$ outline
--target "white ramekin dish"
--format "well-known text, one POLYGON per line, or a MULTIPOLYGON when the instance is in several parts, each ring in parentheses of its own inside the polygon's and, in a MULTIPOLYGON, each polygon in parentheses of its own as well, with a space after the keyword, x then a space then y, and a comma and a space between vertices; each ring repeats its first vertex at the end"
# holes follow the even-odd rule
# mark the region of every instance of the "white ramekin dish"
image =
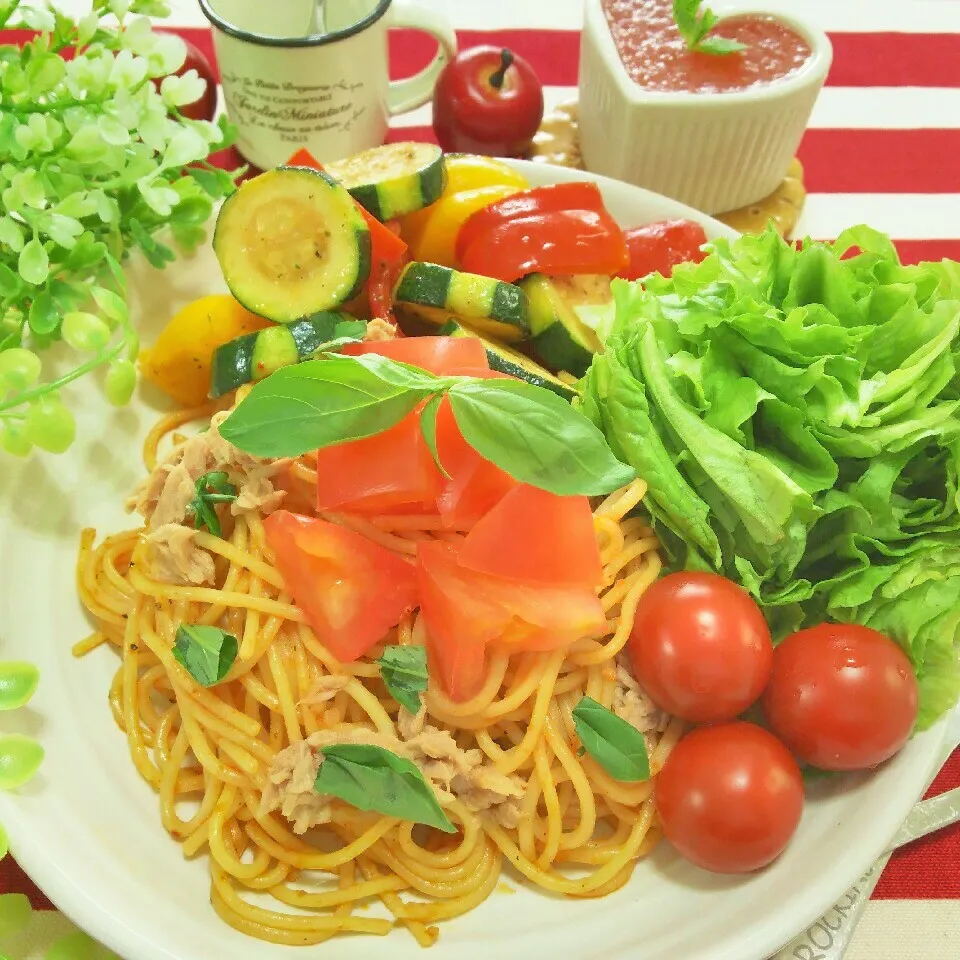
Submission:
MULTIPOLYGON (((769 13, 801 35, 811 48, 811 56, 797 74, 743 91, 704 94, 648 92, 630 78, 615 45, 600 0, 586 0, 579 75, 579 129, 583 162, 588 171, 639 185, 711 214, 740 208, 767 196, 780 184, 797 149, 832 60, 832 47, 826 35, 803 21, 769 13)), ((714 6, 718 16, 767 15, 764 10, 714 6)))

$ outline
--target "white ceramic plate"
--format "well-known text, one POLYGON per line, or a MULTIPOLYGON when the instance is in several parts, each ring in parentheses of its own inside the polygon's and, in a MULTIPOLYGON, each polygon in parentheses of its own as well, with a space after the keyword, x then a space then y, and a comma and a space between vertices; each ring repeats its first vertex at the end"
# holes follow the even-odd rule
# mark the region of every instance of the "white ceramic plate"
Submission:
MULTIPOLYGON (((76 922, 128 960, 289 960, 328 952, 341 960, 409 960, 425 956, 402 928, 385 939, 345 937, 317 950, 281 947, 246 938, 219 921, 210 905, 206 862, 187 862, 160 826, 157 798, 135 771, 108 707, 107 690, 118 661, 108 648, 74 661, 69 647, 90 630, 74 591, 75 555, 81 526, 94 525, 102 535, 130 525, 121 504, 142 475, 139 444, 159 409, 154 398, 140 396, 128 410, 114 411, 87 385, 78 386, 71 400, 79 415, 79 440, 65 457, 37 456, 25 463, 2 460, 0 476, 0 659, 29 659, 41 666, 41 685, 29 707, 0 717, 0 729, 38 735, 48 754, 39 775, 16 794, 0 794, 0 821, 8 830, 14 855, 40 887, 76 922)), ((470 915, 445 924, 430 958, 539 960, 546 957, 648 960, 762 960, 830 906, 881 852, 925 786, 939 752, 945 724, 917 737, 879 772, 819 784, 789 850, 770 869, 749 878, 726 878, 705 873, 679 860, 665 844, 639 867, 628 887, 603 900, 562 900, 526 889, 507 873, 516 894, 497 893, 470 915)), ((177 308, 200 295, 225 289, 210 248, 157 274, 143 265, 130 268, 131 286, 146 343, 177 308)), ((562 169, 523 164, 524 171, 534 183, 596 179, 612 212, 627 226, 683 215, 700 219, 711 236, 731 233, 726 227, 672 201, 624 184, 562 169)))

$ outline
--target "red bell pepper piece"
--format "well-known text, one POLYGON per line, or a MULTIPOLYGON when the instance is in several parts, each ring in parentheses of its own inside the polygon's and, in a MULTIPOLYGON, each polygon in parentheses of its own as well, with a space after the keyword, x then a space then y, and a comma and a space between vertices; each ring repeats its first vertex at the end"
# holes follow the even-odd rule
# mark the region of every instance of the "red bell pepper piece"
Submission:
POLYGON ((301 148, 296 151, 287 161, 285 165, 290 166, 308 167, 314 169, 323 169, 319 163, 307 149, 301 148))
MULTIPOLYGON (((361 205, 355 202, 368 227, 371 240, 371 267, 368 285, 368 299, 371 317, 393 321, 392 309, 392 287, 407 256, 407 245, 399 236, 394 225, 382 223, 374 217, 361 205)), ((322 165, 305 149, 300 149, 288 160, 287 165, 323 170, 322 165)))
POLYGON ((478 237, 467 249, 460 262, 465 271, 512 282, 528 274, 536 272, 551 275, 578 273, 607 274, 616 275, 628 265, 628 252, 623 232, 606 211, 566 209, 522 216, 503 222, 478 237))
POLYGON ((394 285, 405 262, 409 259, 406 254, 406 247, 404 243, 404 254, 395 258, 387 258, 374 242, 371 253, 371 268, 367 288, 369 305, 371 318, 385 319, 395 324, 395 319, 392 313, 392 294, 394 285))
POLYGON ((585 210, 604 211, 603 201, 598 187, 593 182, 569 182, 533 188, 504 198, 474 212, 464 223, 458 233, 455 248, 457 259, 461 261, 467 250, 477 238, 488 233, 494 228, 510 220, 535 214, 569 210, 585 210))
POLYGON ((629 264, 618 275, 626 280, 636 280, 655 272, 667 277, 671 275, 673 266, 685 262, 699 263, 707 255, 699 248, 708 241, 703 227, 694 221, 683 219, 678 219, 651 224, 624 231, 629 254, 629 264))

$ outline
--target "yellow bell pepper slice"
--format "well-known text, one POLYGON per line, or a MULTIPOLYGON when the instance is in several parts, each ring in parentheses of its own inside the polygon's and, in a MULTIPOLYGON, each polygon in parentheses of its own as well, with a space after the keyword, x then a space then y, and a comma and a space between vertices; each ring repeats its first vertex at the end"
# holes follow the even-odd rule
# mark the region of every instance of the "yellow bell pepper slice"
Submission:
POLYGON ((445 163, 448 181, 443 195, 495 185, 512 185, 520 189, 529 188, 529 183, 524 176, 502 161, 492 157, 470 154, 451 154, 446 156, 445 163))
POLYGON ((437 202, 399 219, 401 236, 411 248, 411 255, 415 256, 413 250, 439 202, 460 192, 495 186, 512 186, 517 190, 530 188, 526 178, 503 162, 494 158, 470 154, 450 154, 445 157, 447 179, 444 191, 437 202))
POLYGON ((229 294, 205 296, 187 305, 170 320, 152 347, 141 352, 139 359, 140 370, 145 379, 185 407, 201 406, 207 399, 210 386, 212 354, 216 348, 237 337, 272 326, 271 322, 246 310, 229 294))
POLYGON ((411 256, 417 260, 453 267, 457 266, 455 250, 456 238, 464 222, 476 211, 494 202, 516 193, 523 189, 515 185, 495 185, 459 192, 441 199, 431 206, 432 213, 416 242, 411 247, 411 256))

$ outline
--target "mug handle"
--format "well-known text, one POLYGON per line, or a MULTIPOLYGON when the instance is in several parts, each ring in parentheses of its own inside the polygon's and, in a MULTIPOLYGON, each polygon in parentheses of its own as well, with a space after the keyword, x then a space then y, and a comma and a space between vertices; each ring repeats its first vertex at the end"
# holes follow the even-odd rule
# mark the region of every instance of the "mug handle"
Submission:
POLYGON ((389 28, 405 27, 420 30, 433 36, 439 41, 440 49, 431 63, 423 70, 411 77, 390 82, 387 108, 391 115, 408 111, 420 106, 430 100, 440 72, 447 62, 455 56, 457 49, 456 35, 449 21, 442 15, 424 4, 410 0, 393 0, 390 10, 389 28))

